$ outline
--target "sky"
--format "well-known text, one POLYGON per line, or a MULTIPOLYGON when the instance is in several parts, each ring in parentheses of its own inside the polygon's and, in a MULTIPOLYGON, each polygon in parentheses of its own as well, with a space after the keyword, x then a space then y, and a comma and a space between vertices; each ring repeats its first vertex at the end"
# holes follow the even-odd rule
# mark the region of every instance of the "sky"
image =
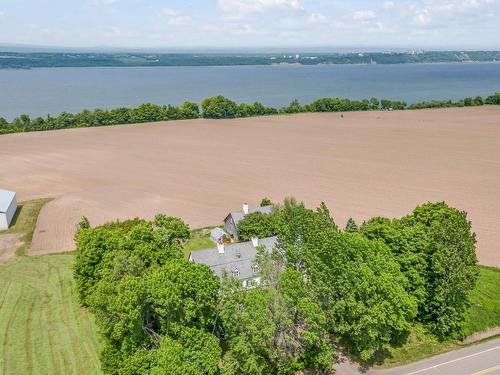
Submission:
POLYGON ((500 0, 349 0, 162 0, 0 0, 0 43, 86 48, 97 47, 135 48, 234 48, 238 49, 283 47, 296 48, 351 48, 500 49, 500 0))

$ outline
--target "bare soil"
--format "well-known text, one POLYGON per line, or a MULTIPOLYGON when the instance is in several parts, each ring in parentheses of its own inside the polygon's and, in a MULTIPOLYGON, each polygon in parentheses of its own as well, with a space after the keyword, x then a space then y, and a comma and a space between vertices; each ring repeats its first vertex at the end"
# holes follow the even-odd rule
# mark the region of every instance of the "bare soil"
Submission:
POLYGON ((72 238, 77 221, 85 214, 93 226, 111 220, 140 216, 148 218, 159 212, 181 217, 193 227, 220 224, 227 211, 239 209, 243 201, 255 206, 264 195, 276 201, 293 195, 312 207, 326 201, 340 227, 351 217, 360 222, 374 216, 403 216, 420 203, 443 200, 468 212, 478 239, 478 254, 481 264, 500 266, 499 238, 500 232, 500 107, 485 107, 408 111, 322 114, 307 114, 231 120, 196 120, 6 135, 0 137, 0 187, 17 191, 19 201, 49 196, 57 198, 42 209, 33 239, 31 255, 71 250, 74 246, 72 238))

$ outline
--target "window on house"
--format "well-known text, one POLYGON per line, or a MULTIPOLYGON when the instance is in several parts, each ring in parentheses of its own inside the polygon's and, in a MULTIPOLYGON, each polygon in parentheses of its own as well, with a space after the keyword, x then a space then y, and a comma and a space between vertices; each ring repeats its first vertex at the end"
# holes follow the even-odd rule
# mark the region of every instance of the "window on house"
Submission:
POLYGON ((239 277, 240 275, 240 273, 238 269, 237 268, 232 271, 232 276, 235 277, 239 277))
POLYGON ((252 271, 254 274, 260 272, 260 269, 258 265, 257 264, 253 264, 255 265, 252 265, 252 271))

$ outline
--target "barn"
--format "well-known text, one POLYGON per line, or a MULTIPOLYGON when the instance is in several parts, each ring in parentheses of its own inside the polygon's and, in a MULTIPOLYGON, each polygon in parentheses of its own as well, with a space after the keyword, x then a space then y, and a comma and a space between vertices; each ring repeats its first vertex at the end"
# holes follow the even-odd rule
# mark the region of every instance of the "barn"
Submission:
POLYGON ((11 191, 0 189, 0 230, 8 229, 17 210, 16 193, 11 191))

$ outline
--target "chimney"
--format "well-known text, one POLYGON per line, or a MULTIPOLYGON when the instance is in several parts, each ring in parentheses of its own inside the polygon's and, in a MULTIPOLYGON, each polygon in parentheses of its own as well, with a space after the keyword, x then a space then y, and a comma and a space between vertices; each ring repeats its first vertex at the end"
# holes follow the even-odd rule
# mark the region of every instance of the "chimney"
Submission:
POLYGON ((258 247, 259 243, 259 241, 258 237, 253 237, 251 238, 252 244, 255 248, 258 247))
POLYGON ((223 242, 218 242, 217 245, 218 252, 219 254, 223 254, 225 251, 225 246, 223 242))
POLYGON ((244 215, 248 214, 249 212, 249 205, 246 203, 244 203, 243 206, 243 211, 244 215))

